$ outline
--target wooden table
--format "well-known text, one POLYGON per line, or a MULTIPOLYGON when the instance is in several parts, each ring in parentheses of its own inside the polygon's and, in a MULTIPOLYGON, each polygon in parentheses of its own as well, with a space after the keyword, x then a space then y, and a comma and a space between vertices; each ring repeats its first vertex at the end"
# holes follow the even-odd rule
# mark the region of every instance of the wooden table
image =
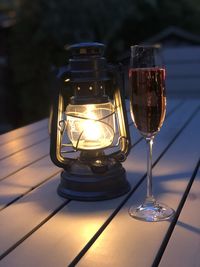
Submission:
POLYGON ((49 158, 49 139, 47 127, 48 121, 44 120, 10 132, 0 136, 0 226, 0 267, 64 267, 69 266, 92 267, 148 267, 152 266, 169 267, 185 267, 200 266, 200 173, 198 169, 200 153, 200 100, 177 100, 169 99, 167 116, 162 128, 155 140, 153 155, 154 194, 158 199, 175 209, 176 213, 175 217, 169 221, 150 223, 135 220, 128 215, 128 208, 133 204, 141 202, 145 195, 146 185, 145 181, 146 165, 146 146, 140 135, 134 127, 130 124, 134 145, 128 158, 123 164, 127 172, 127 176, 132 188, 130 192, 124 196, 111 200, 96 202, 82 202, 66 200, 58 196, 56 192, 60 177, 60 169, 53 165, 49 158))

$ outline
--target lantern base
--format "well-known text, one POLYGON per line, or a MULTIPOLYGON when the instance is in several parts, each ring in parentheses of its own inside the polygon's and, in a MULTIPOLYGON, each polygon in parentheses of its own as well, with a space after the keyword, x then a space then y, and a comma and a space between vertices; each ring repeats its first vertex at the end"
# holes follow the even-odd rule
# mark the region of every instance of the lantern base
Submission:
POLYGON ((126 178, 126 174, 125 170, 120 162, 115 161, 114 159, 110 159, 107 165, 96 166, 96 165, 91 166, 91 164, 86 165, 76 161, 69 171, 65 169, 61 174, 61 181, 58 187, 57 193, 61 196, 70 199, 74 200, 87 201, 94 201, 105 200, 115 198, 127 193, 130 189, 130 186, 126 178))

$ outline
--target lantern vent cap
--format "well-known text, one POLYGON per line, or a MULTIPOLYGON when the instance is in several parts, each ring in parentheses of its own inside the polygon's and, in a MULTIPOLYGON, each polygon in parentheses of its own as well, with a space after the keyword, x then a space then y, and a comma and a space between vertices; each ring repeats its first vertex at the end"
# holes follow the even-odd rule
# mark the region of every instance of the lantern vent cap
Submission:
POLYGON ((78 57, 83 56, 102 56, 104 52, 105 46, 104 44, 96 42, 86 42, 84 43, 79 43, 68 46, 66 46, 66 50, 68 50, 71 54, 71 55, 75 57, 78 56, 78 57))

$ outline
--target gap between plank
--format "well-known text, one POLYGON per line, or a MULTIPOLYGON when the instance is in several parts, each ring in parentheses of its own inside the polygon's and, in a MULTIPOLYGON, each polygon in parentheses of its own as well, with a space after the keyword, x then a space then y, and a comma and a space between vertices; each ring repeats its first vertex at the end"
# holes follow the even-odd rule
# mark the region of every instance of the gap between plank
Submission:
MULTIPOLYGON (((139 186, 142 183, 146 176, 146 174, 144 174, 141 179, 131 191, 105 222, 99 229, 96 233, 85 246, 74 259, 70 264, 69 267, 75 266, 75 265, 82 257, 92 245, 100 235, 105 229, 119 211, 123 205, 124 205, 139 186)), ((42 226, 61 210, 69 203, 72 201, 70 200, 65 200, 63 204, 62 204, 58 207, 50 214, 29 232, 23 237, 14 244, 1 255, 0 256, 0 261, 10 253, 18 246, 28 238, 42 226)), ((195 113, 196 109, 185 123, 181 128, 179 131, 168 145, 154 163, 153 166, 154 167, 163 155, 168 149, 178 136, 181 132, 187 125, 188 124, 190 119, 195 113)), ((31 189, 23 195, 19 196, 16 200, 11 202, 9 205, 11 204, 20 198, 27 194, 38 186, 31 188, 31 189)), ((21 168, 20 170, 30 165, 47 156, 49 155, 46 155, 36 160, 30 164, 27 165, 21 168)), ((169 112, 168 116, 170 116, 177 108, 181 106, 180 102, 179 105, 174 108, 169 112)), ((47 180, 52 178, 52 176, 50 176, 42 182, 39 185, 44 183, 47 180)), ((142 140, 142 138, 141 138, 132 146, 134 146, 142 140)), ((3 180, 9 176, 13 174, 13 173, 1 179, 2 180, 3 180)), ((19 171, 18 169, 16 172, 19 171)), ((61 171, 57 172, 58 173, 61 171)))
POLYGON ((46 137, 42 139, 38 141, 37 141, 34 143, 25 147, 18 150, 6 156, 1 158, 0 161, 5 159, 11 156, 12 156, 17 153, 29 148, 42 142, 50 138, 48 137, 46 137))
POLYGON ((62 204, 58 207, 47 217, 43 220, 35 227, 28 233, 18 241, 14 244, 1 255, 0 256, 0 260, 1 260, 5 257, 11 252, 18 246, 23 242, 35 232, 48 221, 57 213, 68 204, 71 200, 65 200, 63 204, 62 204))
MULTIPOLYGON (((8 207, 12 204, 19 200, 19 199, 23 197, 29 193, 33 190, 37 188, 37 187, 41 185, 52 178, 54 176, 61 172, 61 170, 60 170, 56 172, 38 184, 32 187, 23 194, 22 194, 18 196, 14 199, 5 205, 4 207, 0 208, 0 212, 1 211, 8 207)), ((169 117, 178 107, 179 107, 183 104, 182 100, 178 105, 173 108, 168 114, 169 117)), ((135 143, 131 145, 131 149, 137 145, 137 144, 144 138, 142 137, 138 139, 135 143)), ((7 176, 0 180, 1 181, 9 177, 10 176, 7 176)), ((45 137, 45 139, 38 142, 36 143, 39 143, 47 139, 45 137)), ((133 124, 133 122, 129 124, 129 127, 132 123, 133 124)), ((34 163, 36 162, 33 162, 30 164, 34 163)), ((33 145, 29 146, 30 147, 33 145)))
MULTIPOLYGON (((48 153, 32 162, 27 164, 19 169, 11 173, 0 179, 1 182, 3 180, 14 174, 23 169, 40 160, 49 155, 49 153, 48 153)), ((180 101, 174 108, 173 107, 166 116, 166 118, 167 118, 173 114, 176 110, 182 106, 184 102, 182 101, 180 101)), ((136 141, 131 147, 131 149, 136 145, 142 140, 142 137, 136 141)), ((50 137, 45 138, 45 139, 31 145, 29 147, 33 146, 48 139, 50 137)), ((133 123, 133 121, 129 123, 129 125, 130 127, 133 123)), ((27 148, 26 146, 26 148, 19 150, 21 151, 27 148)), ((14 153, 13 154, 20 152, 18 151, 14 153)), ((8 158, 10 156, 9 154, 8 158)), ((0 162, 2 160, 1 158, 0 162)), ((11 142, 10 140, 9 142, 11 142)))
POLYGON ((163 241, 156 257, 153 264, 152 263, 152 267, 158 267, 159 264, 165 250, 172 234, 177 222, 183 208, 186 200, 196 176, 199 168, 200 166, 200 159, 199 159, 196 165, 193 173, 188 184, 181 200, 178 207, 174 217, 172 220, 172 222, 170 225, 165 237, 163 241))
MULTIPOLYGON (((101 235, 108 225, 117 214, 120 210, 126 203, 132 195, 137 189, 144 181, 146 177, 146 173, 145 173, 140 180, 128 194, 125 198, 121 203, 114 211, 110 216, 103 224, 96 233, 88 242, 78 254, 72 261, 68 266, 68 267, 72 267, 76 266, 76 265, 86 253, 96 240, 101 235)), ((153 164, 152 167, 153 169, 158 162, 163 156, 170 147, 175 141, 181 133, 189 124, 192 120, 198 113, 200 109, 200 106, 198 106, 189 117, 177 133, 174 137, 166 147, 160 155, 153 164)), ((157 265, 153 266, 151 267, 157 267, 155 266, 157 265)))
MULTIPOLYGON (((25 133, 27 134, 23 134, 10 140, 9 141, 0 143, 0 146, 7 144, 13 141, 14 140, 16 140, 24 137, 30 134, 30 133, 25 133)), ((31 134, 36 132, 39 131, 49 128, 46 126, 42 126, 42 127, 32 131, 31 130, 31 134)), ((8 132, 4 134, 10 133, 8 132)), ((28 126, 23 126, 26 127, 28 126)), ((19 127, 18 129, 20 129, 19 127)))
POLYGON ((48 154, 50 153, 46 154, 39 158, 33 161, 32 162, 27 164, 11 173, 0 179, 0 181, 2 181, 11 176, 19 171, 20 171, 29 166, 46 157, 50 155, 48 154))
POLYGON ((1 209, 0 207, 0 212, 11 205, 12 204, 19 200, 20 199, 25 196, 32 191, 52 178, 61 172, 63 170, 60 170, 56 172, 45 179, 36 185, 29 188, 31 189, 28 190, 24 193, 18 196, 9 202, 4 206, 1 209))

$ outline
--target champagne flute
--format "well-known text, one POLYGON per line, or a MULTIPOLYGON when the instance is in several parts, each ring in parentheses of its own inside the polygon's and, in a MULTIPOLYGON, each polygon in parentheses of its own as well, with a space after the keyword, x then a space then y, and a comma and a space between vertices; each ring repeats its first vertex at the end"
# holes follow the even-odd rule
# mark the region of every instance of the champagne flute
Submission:
POLYGON ((136 127, 145 139, 147 144, 147 193, 146 198, 142 204, 138 207, 132 206, 129 210, 129 214, 133 217, 145 221, 159 221, 168 219, 173 216, 174 210, 162 203, 158 203, 152 193, 152 149, 154 138, 161 127, 165 118, 166 108, 165 79, 165 70, 161 63, 160 50, 159 45, 149 46, 142 46, 136 45, 131 47, 131 53, 129 74, 130 90, 130 107, 132 119, 136 127))

